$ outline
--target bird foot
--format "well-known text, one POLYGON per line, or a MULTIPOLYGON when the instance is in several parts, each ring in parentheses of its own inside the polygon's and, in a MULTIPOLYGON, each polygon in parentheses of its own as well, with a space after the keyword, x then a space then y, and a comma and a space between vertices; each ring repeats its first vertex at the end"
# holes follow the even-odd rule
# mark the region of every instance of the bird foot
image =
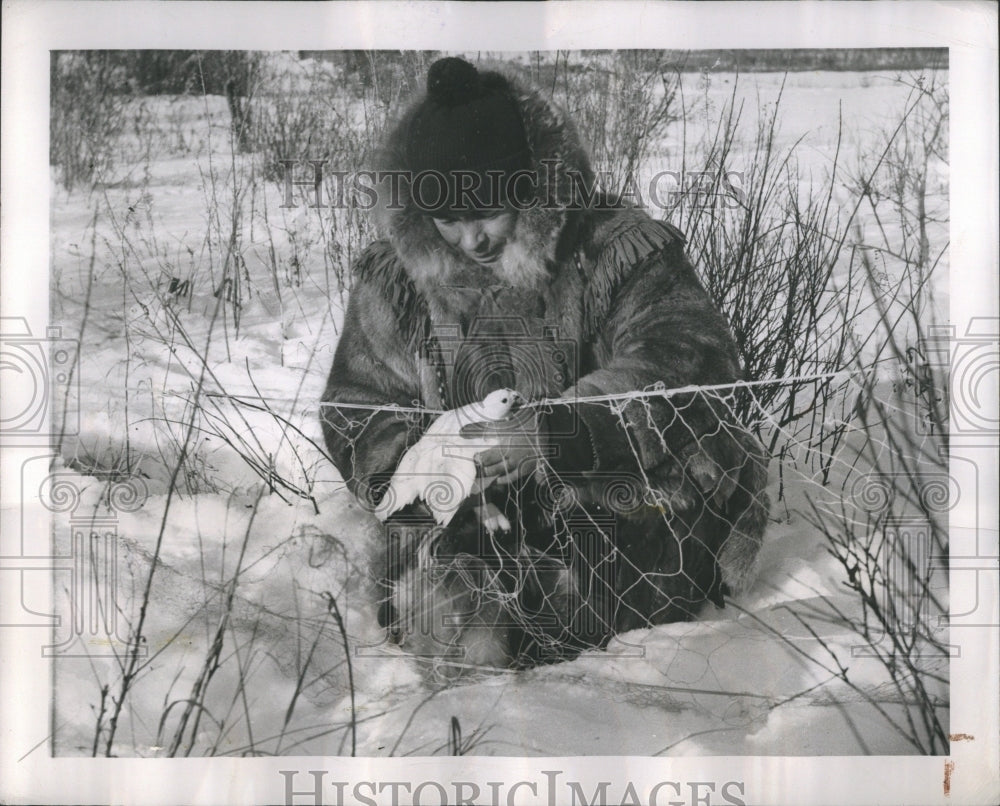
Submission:
POLYGON ((498 531, 510 532, 511 525, 508 519, 498 507, 492 503, 486 503, 476 507, 476 513, 481 523, 486 530, 491 535, 498 531))

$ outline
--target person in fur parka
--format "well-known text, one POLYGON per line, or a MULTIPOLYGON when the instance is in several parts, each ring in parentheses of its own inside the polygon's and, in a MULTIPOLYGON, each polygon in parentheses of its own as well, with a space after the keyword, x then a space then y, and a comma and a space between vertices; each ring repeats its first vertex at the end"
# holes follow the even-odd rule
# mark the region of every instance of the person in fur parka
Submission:
POLYGON ((766 456, 718 398, 706 393, 657 394, 658 390, 732 383, 742 372, 728 324, 707 295, 685 253, 683 236, 675 227, 594 191, 595 177, 574 125, 555 105, 513 77, 448 57, 430 66, 427 92, 407 109, 389 133, 381 150, 378 222, 384 235, 357 259, 346 317, 323 398, 322 425, 330 455, 354 495, 374 507, 401 457, 436 413, 479 400, 498 388, 512 388, 529 402, 507 420, 472 426, 455 438, 488 437, 496 444, 478 456, 482 497, 502 512, 511 528, 488 531, 478 521, 475 506, 463 507, 447 527, 439 528, 419 501, 390 519, 374 568, 380 584, 380 620, 395 640, 449 675, 469 666, 527 664, 602 645, 616 632, 694 616, 707 599, 721 604, 723 592, 740 593, 751 584, 767 518, 766 456))

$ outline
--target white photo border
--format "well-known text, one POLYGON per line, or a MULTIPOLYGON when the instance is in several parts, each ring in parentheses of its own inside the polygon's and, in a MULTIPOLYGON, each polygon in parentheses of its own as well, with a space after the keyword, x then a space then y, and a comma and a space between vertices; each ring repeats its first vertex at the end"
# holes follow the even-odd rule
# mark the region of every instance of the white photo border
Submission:
MULTIPOLYGON (((414 49, 469 50, 472 39, 481 50, 668 48, 674 49, 763 48, 949 47, 952 121, 951 127, 951 319, 960 334, 975 317, 998 317, 997 6, 992 3, 870 2, 739 3, 557 2, 547 3, 347 2, 341 3, 129 2, 33 2, 18 0, 3 3, 2 123, 2 316, 26 318, 33 333, 44 333, 48 322, 48 91, 49 50, 71 49, 414 49)), ((325 770, 327 781, 546 781, 543 771, 561 770, 591 793, 599 781, 631 782, 640 794, 660 782, 742 782, 742 800, 755 804, 906 803, 994 804, 1000 796, 1000 709, 996 556, 982 556, 976 574, 984 626, 953 628, 951 641, 962 646, 951 666, 951 732, 975 737, 970 741, 953 741, 948 757, 768 757, 404 758, 102 759, 49 757, 51 660, 41 657, 38 628, 8 627, 0 632, 0 801, 7 803, 286 803, 286 771, 296 771, 294 790, 310 788, 310 770, 325 770)), ((977 543, 987 555, 997 552, 997 462, 994 450, 970 447, 968 457, 980 466, 979 512, 952 512, 953 528, 969 523, 985 525, 977 543)), ((20 501, 11 499, 20 465, 40 448, 4 447, 2 475, 4 527, 17 520, 20 501)), ((21 603, 11 602, 18 566, 0 555, 0 605, 8 614, 21 603)), ((549 803, 545 787, 519 789, 516 803, 549 803)), ((969 573, 952 565, 951 585, 969 585, 969 573)), ((322 802, 337 803, 332 787, 322 802)), ((294 803, 316 802, 300 793, 294 803)), ((386 790, 377 802, 392 802, 386 790)))

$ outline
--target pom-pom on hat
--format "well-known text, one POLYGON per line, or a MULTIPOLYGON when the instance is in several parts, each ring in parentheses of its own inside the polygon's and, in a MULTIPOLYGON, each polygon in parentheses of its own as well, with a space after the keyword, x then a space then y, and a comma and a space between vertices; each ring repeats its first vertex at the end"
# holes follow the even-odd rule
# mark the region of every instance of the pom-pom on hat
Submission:
POLYGON ((504 185, 487 174, 499 171, 507 175, 530 166, 530 161, 525 130, 517 104, 511 96, 506 80, 496 73, 481 73, 470 63, 460 58, 448 57, 435 61, 428 71, 426 96, 412 115, 407 135, 408 169, 415 174, 433 170, 447 179, 444 187, 434 181, 421 182, 420 203, 431 212, 456 207, 457 187, 451 174, 456 171, 468 171, 477 175, 476 188, 472 194, 479 207, 489 207, 504 203, 503 194, 497 197, 496 188, 504 185))

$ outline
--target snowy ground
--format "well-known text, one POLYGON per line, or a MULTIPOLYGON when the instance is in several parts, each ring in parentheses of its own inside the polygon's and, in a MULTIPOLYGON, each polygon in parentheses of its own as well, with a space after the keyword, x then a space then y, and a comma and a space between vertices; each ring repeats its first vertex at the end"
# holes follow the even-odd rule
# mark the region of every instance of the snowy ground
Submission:
MULTIPOLYGON (((323 257, 325 223, 316 211, 283 208, 277 187, 248 180, 252 156, 231 156, 225 99, 149 99, 175 146, 151 158, 122 163, 118 177, 91 193, 51 186, 52 320, 83 345, 78 369, 79 397, 60 451, 59 475, 81 491, 72 515, 108 513, 108 487, 129 479, 139 498, 134 505, 113 507, 118 637, 136 623, 151 578, 144 627, 147 654, 118 719, 114 754, 337 754, 351 751, 351 706, 342 634, 323 594, 331 594, 342 612, 353 661, 358 756, 451 753, 456 719, 463 752, 500 755, 671 754, 887 754, 915 752, 894 722, 905 723, 905 709, 878 660, 851 656, 859 637, 844 620, 811 618, 812 632, 799 621, 834 606, 853 619, 860 609, 817 530, 803 517, 804 491, 817 489, 814 480, 789 465, 784 468, 785 499, 774 507, 759 580, 753 591, 722 611, 709 606, 700 620, 620 635, 606 650, 529 672, 489 675, 437 690, 423 683, 416 661, 384 648, 361 580, 376 523, 357 506, 320 452, 316 404, 335 348, 345 300, 323 257), (233 304, 213 293, 233 231, 241 255, 238 328, 233 304), (255 410, 209 393, 268 399, 273 412, 255 410), (201 412, 186 444, 194 390, 201 385, 201 412), (191 280, 190 295, 169 294, 170 279, 191 280), (848 667, 853 688, 838 679, 835 657, 848 667), (275 478, 271 491, 245 457, 275 478), (244 211, 235 229, 228 217, 233 209, 244 211)), ((883 74, 809 73, 789 75, 784 91, 781 137, 788 144, 803 135, 803 176, 828 164, 840 117, 852 158, 870 150, 875 136, 904 106, 908 92, 883 74)), ((122 650, 123 642, 90 639, 90 657, 66 656, 55 664, 55 753, 91 754, 99 724, 101 754, 121 668, 107 646, 122 650)), ((703 105, 689 117, 687 136, 706 127, 730 93, 734 76, 686 77, 703 105)), ((782 77, 765 74, 739 78, 749 114, 773 102, 782 77)), ((56 546, 70 552, 70 522, 64 514, 56 518, 56 546)), ((772 498, 777 498, 778 466, 774 462, 772 498)), ((946 660, 931 665, 946 675, 946 660)), ((69 593, 58 604, 67 614, 69 593)))

